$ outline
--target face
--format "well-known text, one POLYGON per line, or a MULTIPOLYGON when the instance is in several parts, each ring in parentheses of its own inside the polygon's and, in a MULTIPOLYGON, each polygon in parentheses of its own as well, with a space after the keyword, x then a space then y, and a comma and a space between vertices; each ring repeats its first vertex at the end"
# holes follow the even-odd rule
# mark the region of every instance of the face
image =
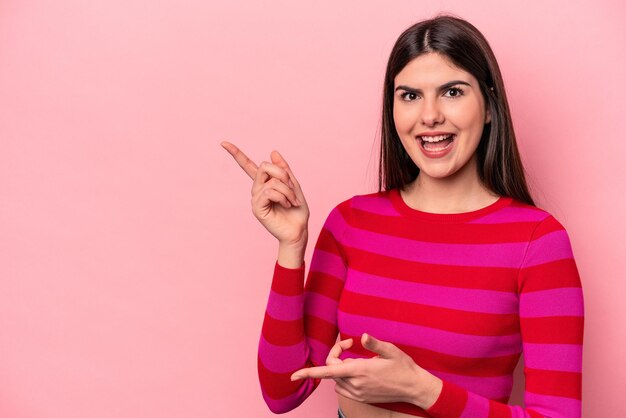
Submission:
POLYGON ((491 115, 487 109, 477 81, 473 75, 453 65, 449 59, 437 53, 428 53, 419 56, 408 63, 397 75, 394 80, 394 95, 393 116, 397 132, 407 153, 420 170, 419 176, 435 178, 456 178, 467 175, 477 175, 475 151, 479 143, 485 124, 491 122, 491 115))

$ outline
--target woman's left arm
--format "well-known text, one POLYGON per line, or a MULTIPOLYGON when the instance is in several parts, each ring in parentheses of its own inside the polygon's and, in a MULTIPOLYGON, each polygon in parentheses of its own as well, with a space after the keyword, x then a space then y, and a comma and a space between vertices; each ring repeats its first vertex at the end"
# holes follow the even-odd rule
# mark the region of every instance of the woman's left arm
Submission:
POLYGON ((426 411, 435 417, 483 416, 496 417, 561 417, 574 418, 582 416, 582 364, 584 317, 584 301, 580 277, 574 258, 569 237, 565 229, 551 214, 538 224, 529 243, 518 277, 520 329, 523 345, 525 385, 524 399, 526 408, 501 403, 483 397, 444 380, 442 391, 435 404, 426 411))

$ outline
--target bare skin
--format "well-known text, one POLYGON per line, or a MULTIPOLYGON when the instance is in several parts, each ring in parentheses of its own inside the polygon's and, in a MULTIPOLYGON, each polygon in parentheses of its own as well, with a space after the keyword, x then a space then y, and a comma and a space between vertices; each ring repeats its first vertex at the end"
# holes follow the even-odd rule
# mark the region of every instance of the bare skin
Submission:
POLYGON ((407 418, 414 416, 402 413, 384 409, 352 400, 341 395, 337 394, 339 407, 341 408, 346 418, 358 417, 367 418, 401 418, 399 417, 407 418))
POLYGON ((297 268, 302 265, 308 238, 308 221, 310 213, 303 193, 299 183, 286 161, 278 151, 271 151, 271 162, 263 161, 259 166, 251 160, 237 147, 231 143, 224 141, 220 145, 230 153, 247 175, 253 179, 252 192, 252 212, 261 223, 279 242, 278 264, 288 268, 297 268))
POLYGON ((396 130, 405 150, 420 171, 418 177, 400 194, 410 207, 431 213, 455 213, 475 210, 494 202, 498 197, 486 188, 479 179, 476 153, 485 125, 491 122, 491 114, 487 108, 477 80, 473 75, 455 66, 448 58, 436 53, 426 53, 412 60, 394 78, 395 87, 393 113, 396 130), (456 137, 451 152, 440 158, 430 158, 423 153, 419 136, 432 131, 453 133, 456 137), (439 91, 440 86, 454 81, 459 82, 439 91), (419 90, 418 94, 409 89, 419 90))

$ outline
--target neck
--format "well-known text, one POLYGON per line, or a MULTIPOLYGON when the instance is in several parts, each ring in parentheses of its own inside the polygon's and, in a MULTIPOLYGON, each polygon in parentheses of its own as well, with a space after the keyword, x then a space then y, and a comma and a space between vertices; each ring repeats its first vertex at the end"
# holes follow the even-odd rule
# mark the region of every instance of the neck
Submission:
POLYGON ((479 178, 475 158, 471 159, 465 167, 452 175, 441 178, 431 177, 421 171, 416 179, 405 187, 401 194, 408 206, 422 211, 434 213, 456 213, 476 210, 495 202, 499 196, 488 189, 483 185, 479 178))

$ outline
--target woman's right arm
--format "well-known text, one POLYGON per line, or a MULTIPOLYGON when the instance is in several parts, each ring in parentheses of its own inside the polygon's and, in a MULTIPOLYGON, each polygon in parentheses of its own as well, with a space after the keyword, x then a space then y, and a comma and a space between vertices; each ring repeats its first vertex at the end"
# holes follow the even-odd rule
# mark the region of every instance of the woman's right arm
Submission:
POLYGON ((345 224, 338 206, 328 216, 316 242, 306 282, 304 286, 305 265, 299 249, 281 248, 276 262, 259 344, 258 357, 258 371, 263 397, 270 409, 276 413, 288 412, 301 404, 319 385, 321 379, 305 379, 292 382, 289 376, 301 368, 325 365, 327 357, 337 338, 337 308, 345 280, 347 265, 345 256, 339 240, 345 224), (284 266, 283 262, 293 267, 284 266))
POLYGON ((309 211, 301 187, 284 158, 275 150, 271 155, 272 162, 263 162, 258 166, 233 144, 223 141, 221 144, 253 180, 252 193, 252 210, 254 215, 279 242, 278 258, 276 262, 259 344, 258 357, 258 371, 263 396, 270 409, 276 413, 286 412, 300 405, 315 389, 321 381, 309 379, 292 382, 290 378, 292 373, 304 367, 324 365, 327 355, 337 339, 337 307, 344 283, 347 262, 340 246, 340 237, 345 226, 345 222, 337 206, 329 215, 317 239, 305 287, 304 282, 304 256, 307 244, 309 211))
POLYGON ((296 246, 285 244, 279 244, 279 248, 277 260, 278 264, 284 267, 289 268, 299 268, 303 264, 306 246, 306 241, 302 244, 304 245, 296 246))

